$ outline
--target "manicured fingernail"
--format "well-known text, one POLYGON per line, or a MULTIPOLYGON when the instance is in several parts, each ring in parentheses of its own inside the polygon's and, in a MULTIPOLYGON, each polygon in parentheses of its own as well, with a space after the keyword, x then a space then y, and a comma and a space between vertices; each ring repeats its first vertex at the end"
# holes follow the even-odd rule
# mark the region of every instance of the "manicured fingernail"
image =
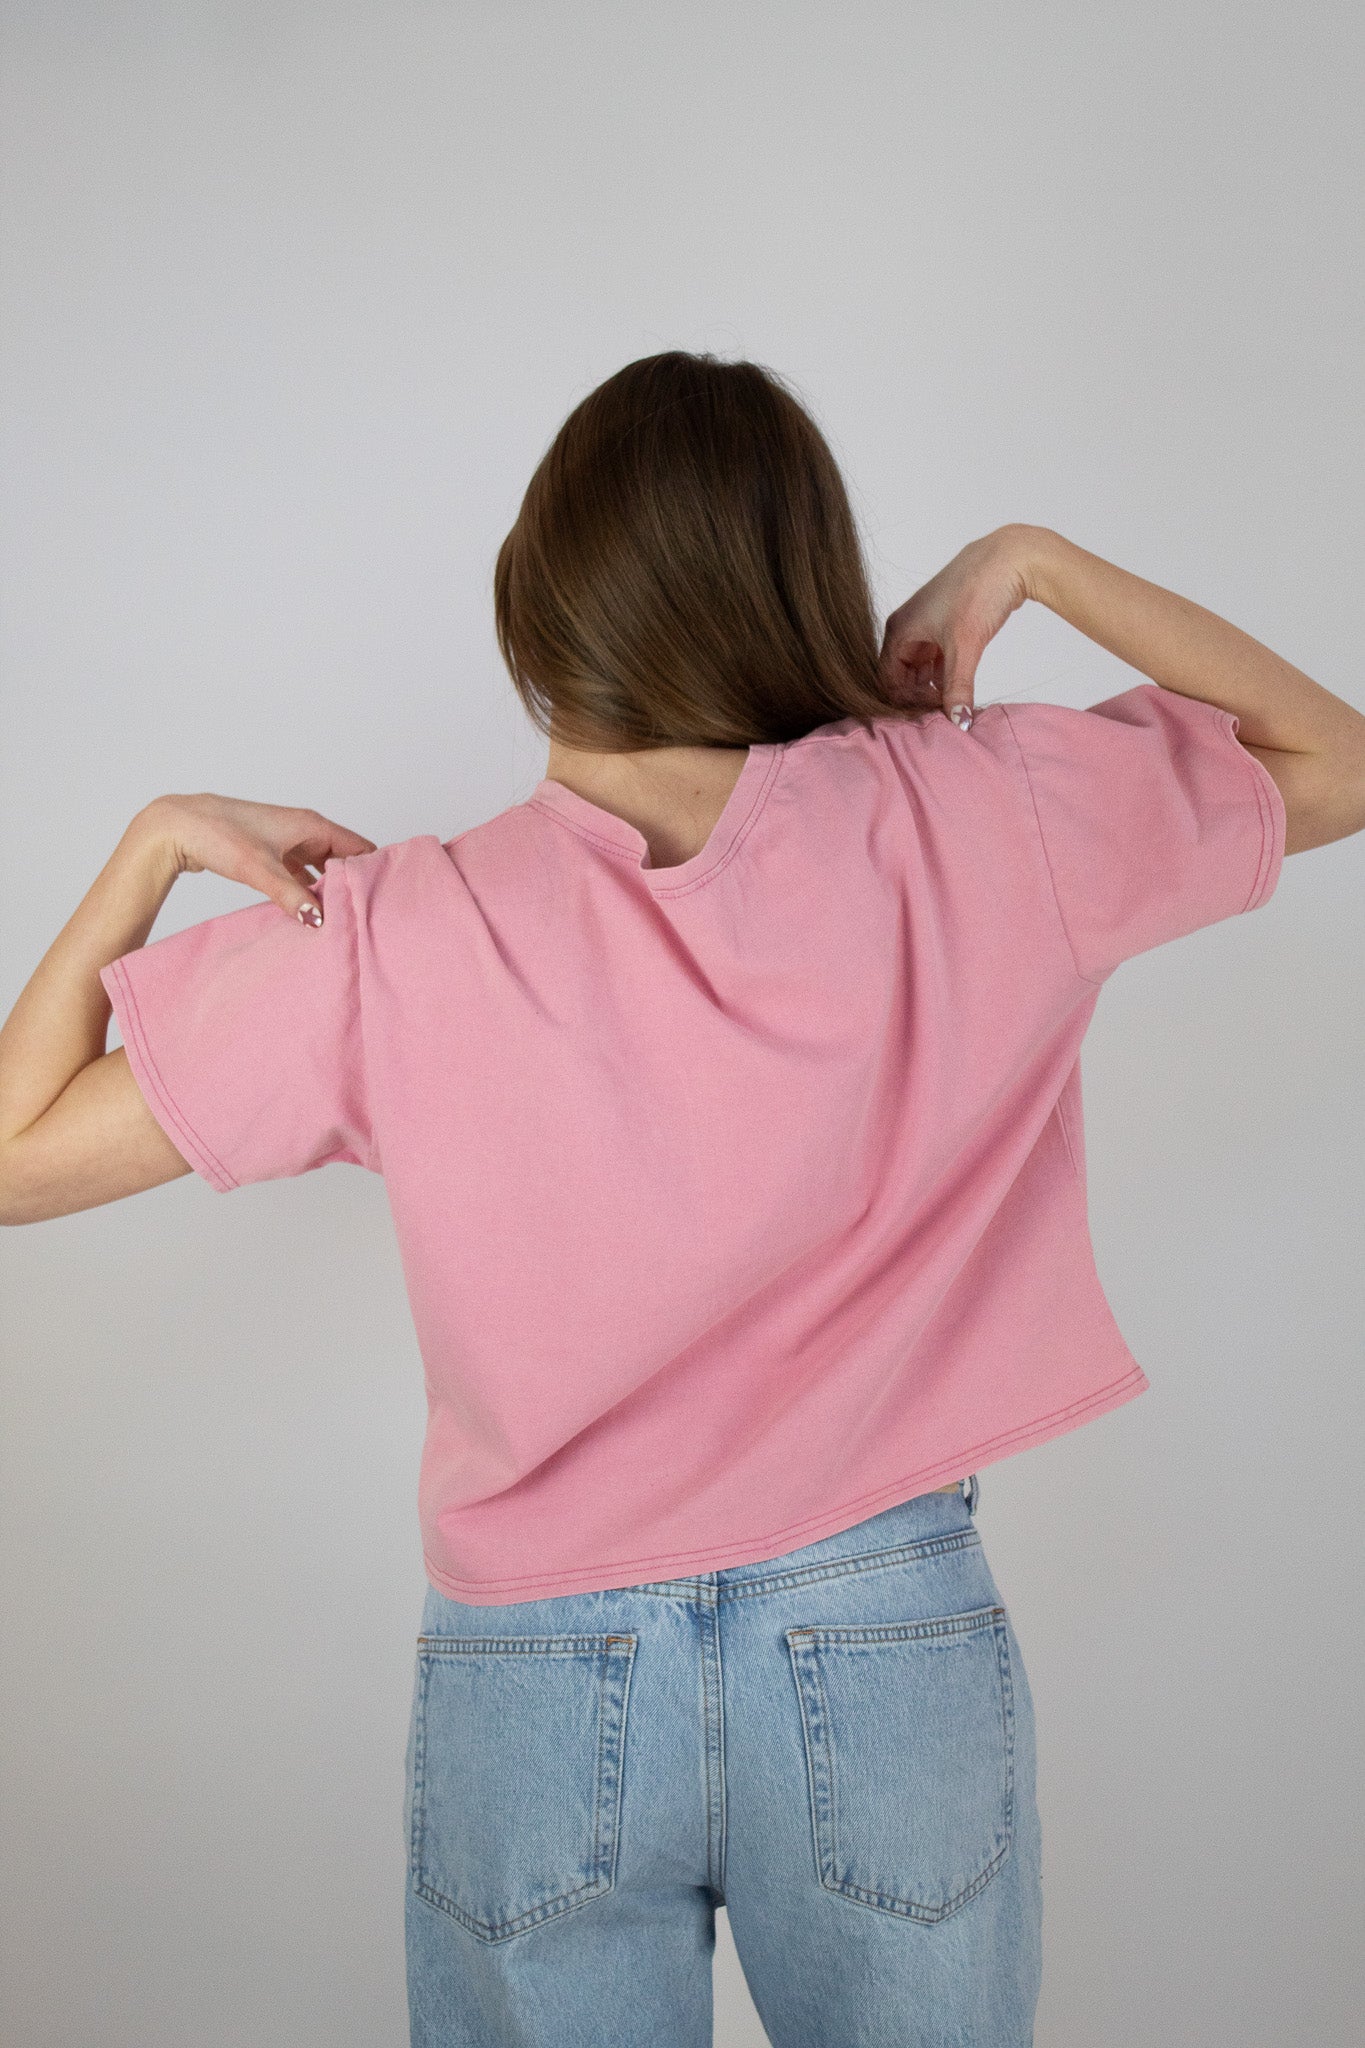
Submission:
POLYGON ((299 906, 297 916, 302 923, 313 928, 320 928, 323 921, 321 910, 315 903, 305 903, 299 906))
POLYGON ((971 708, 964 704, 958 704, 952 708, 949 714, 952 721, 964 732, 970 731, 973 715, 971 708))

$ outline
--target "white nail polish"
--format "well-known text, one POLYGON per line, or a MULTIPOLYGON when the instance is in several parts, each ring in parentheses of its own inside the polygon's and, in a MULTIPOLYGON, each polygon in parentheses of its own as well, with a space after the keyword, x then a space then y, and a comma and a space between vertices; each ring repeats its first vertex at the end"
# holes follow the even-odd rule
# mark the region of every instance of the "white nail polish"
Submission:
POLYGON ((970 731, 973 715, 970 707, 960 704, 953 707, 949 715, 952 721, 964 732, 970 731))

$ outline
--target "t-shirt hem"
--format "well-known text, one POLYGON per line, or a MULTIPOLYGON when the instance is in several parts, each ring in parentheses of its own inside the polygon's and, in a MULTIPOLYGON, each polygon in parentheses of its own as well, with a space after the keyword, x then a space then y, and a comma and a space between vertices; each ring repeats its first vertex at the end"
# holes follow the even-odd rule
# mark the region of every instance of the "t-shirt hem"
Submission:
POLYGON ((120 957, 99 971, 101 980, 111 999, 123 1038, 128 1062, 146 1102, 172 1142, 194 1169, 218 1191, 227 1193, 240 1184, 195 1133, 178 1108, 158 1072, 132 985, 120 957))
POLYGON ((429 1583, 446 1596, 473 1605, 513 1604, 564 1593, 619 1590, 679 1575, 766 1561, 841 1531, 868 1517, 955 1478, 964 1478, 981 1466, 1041 1443, 1140 1395, 1151 1385, 1143 1369, 1135 1364, 1127 1373, 1090 1395, 880 1487, 870 1493, 765 1535, 690 1551, 655 1554, 610 1565, 498 1580, 462 1581, 438 1567, 424 1549, 423 1560, 429 1583))

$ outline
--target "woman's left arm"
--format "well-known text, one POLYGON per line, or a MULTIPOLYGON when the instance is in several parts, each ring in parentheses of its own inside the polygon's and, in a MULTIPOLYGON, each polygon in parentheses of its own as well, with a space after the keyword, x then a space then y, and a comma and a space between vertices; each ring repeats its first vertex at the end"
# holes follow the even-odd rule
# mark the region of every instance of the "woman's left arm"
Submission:
POLYGON ((162 1184, 192 1170, 146 1105, 122 1047, 105 1052, 111 1006, 99 970, 144 944, 178 874, 209 869, 258 889, 289 915, 318 911, 307 870, 330 858, 375 850, 375 843, 312 812, 207 795, 157 798, 134 818, 91 888, 44 955, 0 1032, 0 1224, 45 1220, 95 1206, 162 1184))

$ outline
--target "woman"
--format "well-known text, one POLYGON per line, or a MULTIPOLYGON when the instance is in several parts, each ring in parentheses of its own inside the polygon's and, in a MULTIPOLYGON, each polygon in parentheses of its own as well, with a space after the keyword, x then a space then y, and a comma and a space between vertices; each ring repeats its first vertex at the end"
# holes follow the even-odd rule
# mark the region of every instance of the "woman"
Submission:
POLYGON ((1087 1232, 1078 1052, 1101 985, 1124 958, 1268 900, 1285 856, 1365 826, 1365 717, 1225 622, 1039 528, 1010 525, 969 546, 878 631, 844 486, 819 430, 781 382, 757 366, 671 352, 626 367, 575 409, 541 463, 496 566, 497 634, 517 689, 551 750, 531 796, 446 842, 426 834, 383 848, 315 813, 197 794, 149 803, 39 965, 0 1035, 0 1200, 10 1223, 58 1217, 195 1171, 220 1191, 345 1160, 385 1176, 426 1371, 430 1410, 419 1496, 427 1580, 407 1761, 408 1963, 413 2043, 691 2048, 710 2039, 714 1907, 723 1900, 753 1996, 774 2044, 1027 2044, 1039 1987, 1041 1896, 1032 1699, 1020 1649, 976 1530, 977 1469, 1125 1403, 1148 1384, 1103 1299, 1087 1232), (1044 604, 1148 678, 1084 712, 1035 702, 972 708, 980 652, 1026 598, 1044 604), (268 898, 146 945, 175 875, 211 868, 268 898), (111 1003, 125 1042, 103 1050, 111 1003))

